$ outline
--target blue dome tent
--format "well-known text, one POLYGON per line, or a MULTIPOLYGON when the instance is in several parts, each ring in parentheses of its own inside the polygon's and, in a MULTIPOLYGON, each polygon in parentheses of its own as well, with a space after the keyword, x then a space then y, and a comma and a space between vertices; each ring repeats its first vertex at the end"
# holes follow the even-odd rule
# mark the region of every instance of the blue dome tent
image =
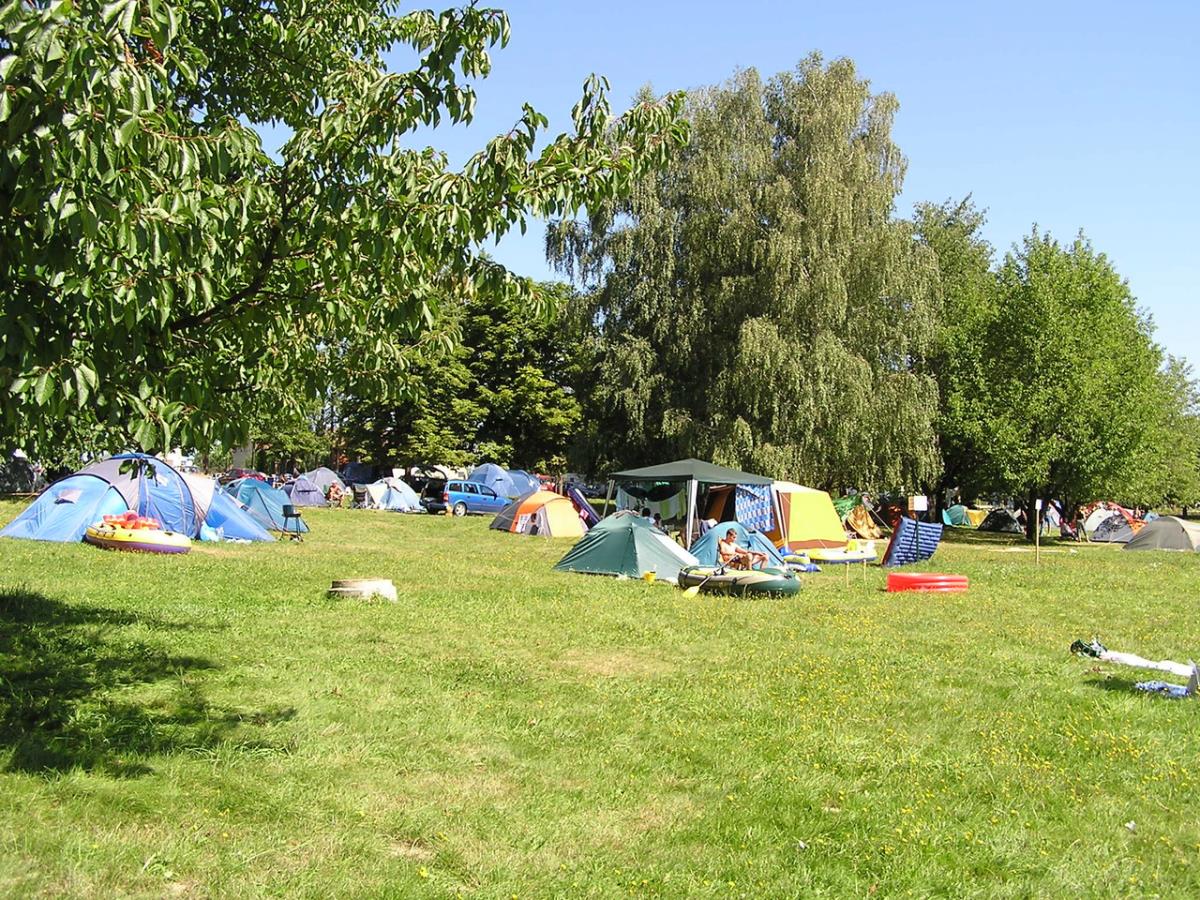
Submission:
POLYGON ((120 515, 131 509, 140 515, 157 519, 164 529, 197 538, 202 525, 222 529, 226 537, 246 540, 269 541, 273 538, 239 505, 222 495, 212 480, 201 476, 183 476, 163 460, 141 454, 122 454, 92 464, 47 488, 29 507, 0 532, 0 536, 60 542, 80 541, 88 527, 108 515, 120 515), (121 471, 131 463, 139 464, 121 471))
POLYGON ((224 490, 241 503, 265 529, 293 533, 307 533, 309 529, 303 519, 284 522, 283 507, 291 502, 283 491, 272 487, 264 481, 248 477, 235 480, 226 485, 224 490))
POLYGON ((699 561, 701 565, 710 566, 718 565, 718 544, 728 530, 733 529, 737 534, 737 542, 739 546, 765 553, 769 559, 769 565, 783 568, 785 564, 774 544, 759 532, 749 530, 736 521, 727 521, 714 526, 694 542, 690 551, 699 561))
POLYGON ((468 481, 484 484, 493 489, 498 496, 514 499, 527 491, 523 492, 518 489, 509 473, 499 466, 491 463, 485 463, 472 470, 468 477, 468 481))
POLYGON ((529 473, 523 470, 508 470, 508 474, 519 496, 538 491, 542 489, 540 481, 535 477, 529 473))

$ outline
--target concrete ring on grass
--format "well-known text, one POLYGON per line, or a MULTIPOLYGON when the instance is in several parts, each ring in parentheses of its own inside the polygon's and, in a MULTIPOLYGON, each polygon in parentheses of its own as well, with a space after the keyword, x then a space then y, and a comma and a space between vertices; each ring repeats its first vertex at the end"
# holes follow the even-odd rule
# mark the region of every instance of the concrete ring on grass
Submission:
POLYGON ((394 602, 398 599, 396 588, 390 579, 365 578, 334 580, 328 592, 328 597, 343 599, 370 599, 374 597, 379 597, 394 602))

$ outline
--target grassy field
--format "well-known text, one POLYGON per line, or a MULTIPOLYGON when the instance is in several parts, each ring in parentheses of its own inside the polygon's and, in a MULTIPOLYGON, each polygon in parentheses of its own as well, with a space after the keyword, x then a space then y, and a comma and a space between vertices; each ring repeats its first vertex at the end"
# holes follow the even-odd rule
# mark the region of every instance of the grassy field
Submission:
MULTIPOLYGON (((303 544, 200 546, 184 559, 113 554, 83 546, 0 541, 0 895, 193 897, 900 896, 1197 895, 1200 891, 1200 740, 1195 705, 1135 693, 1136 672, 1093 665, 1068 655, 1070 640, 1098 633, 1110 647, 1178 659, 1200 651, 1200 559, 1167 553, 1126 554, 1109 547, 1051 547, 1035 568, 1033 555, 1001 538, 943 546, 932 568, 971 576, 967 595, 887 595, 881 569, 808 575, 801 595, 785 601, 688 598, 673 587, 551 572, 568 543, 489 532, 486 521, 348 511, 312 511, 313 535, 303 544), (332 577, 391 577, 400 591, 399 603, 328 601, 323 594, 332 577)), ((0 522, 19 510, 0 503, 0 522)))

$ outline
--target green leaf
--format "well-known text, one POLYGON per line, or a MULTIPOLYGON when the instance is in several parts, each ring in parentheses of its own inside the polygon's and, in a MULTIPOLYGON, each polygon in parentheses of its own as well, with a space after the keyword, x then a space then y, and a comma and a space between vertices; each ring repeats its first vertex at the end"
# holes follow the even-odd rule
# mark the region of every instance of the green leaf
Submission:
POLYGON ((104 5, 101 10, 101 16, 103 23, 107 26, 111 25, 124 8, 130 4, 130 0, 113 0, 115 1, 104 5))
POLYGON ((77 375, 80 375, 89 386, 93 389, 98 388, 98 378, 96 372, 86 363, 79 363, 76 369, 77 375))
POLYGON ((134 116, 125 121, 118 129, 116 137, 116 142, 117 146, 125 146, 129 144, 140 125, 138 117, 134 116))
POLYGON ((129 0, 122 15, 120 24, 121 30, 127 34, 132 34, 137 7, 137 0, 129 0))
POLYGON ((34 393, 34 398, 38 405, 45 406, 49 398, 52 386, 49 370, 45 370, 40 374, 35 382, 34 393))
POLYGON ((19 58, 15 55, 7 55, 0 59, 0 79, 7 80, 11 71, 19 58))
POLYGON ((77 393, 77 406, 82 408, 87 402, 90 392, 90 386, 81 369, 77 367, 74 371, 76 389, 77 393))

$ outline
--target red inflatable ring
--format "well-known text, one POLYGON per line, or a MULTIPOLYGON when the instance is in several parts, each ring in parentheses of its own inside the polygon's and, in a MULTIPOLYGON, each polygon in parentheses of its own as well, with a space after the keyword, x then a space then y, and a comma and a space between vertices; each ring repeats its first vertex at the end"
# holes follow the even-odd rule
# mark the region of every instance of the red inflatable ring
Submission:
POLYGON ((959 575, 932 573, 910 573, 892 572, 887 575, 887 591, 892 592, 914 591, 931 592, 965 592, 968 588, 969 581, 966 576, 959 575))

